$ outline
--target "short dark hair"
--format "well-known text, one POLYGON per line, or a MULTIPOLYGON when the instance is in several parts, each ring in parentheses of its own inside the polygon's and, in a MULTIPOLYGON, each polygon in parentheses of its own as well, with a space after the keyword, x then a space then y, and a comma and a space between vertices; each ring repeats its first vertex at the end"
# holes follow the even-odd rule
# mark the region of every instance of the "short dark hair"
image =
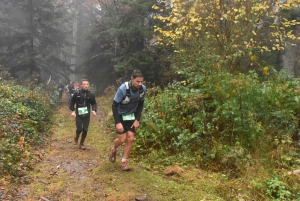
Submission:
POLYGON ((136 69, 132 72, 131 77, 133 78, 140 77, 144 77, 141 71, 137 69, 136 69))
POLYGON ((81 85, 83 81, 85 81, 89 82, 88 79, 82 79, 81 81, 81 85))

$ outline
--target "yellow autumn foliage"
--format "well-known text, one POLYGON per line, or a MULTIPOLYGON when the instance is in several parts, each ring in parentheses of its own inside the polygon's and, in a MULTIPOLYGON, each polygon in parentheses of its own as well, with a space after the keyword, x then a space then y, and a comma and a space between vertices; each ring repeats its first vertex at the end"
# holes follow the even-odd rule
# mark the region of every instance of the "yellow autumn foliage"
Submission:
MULTIPOLYGON (((287 10, 297 8, 300 0, 287 0, 285 4, 279 3, 272 5, 268 0, 244 2, 236 0, 230 1, 230 4, 222 1, 212 0, 197 0, 193 1, 177 0, 172 0, 172 10, 170 15, 166 17, 157 15, 155 18, 168 23, 161 26, 160 29, 156 28, 155 29, 162 39, 167 36, 168 40, 162 40, 164 45, 171 45, 176 49, 187 48, 181 46, 189 41, 193 41, 193 44, 199 44, 194 48, 199 48, 207 46, 210 47, 209 54, 213 49, 213 53, 225 59, 220 62, 225 63, 216 65, 225 65, 232 69, 239 67, 235 65, 239 57, 248 57, 250 61, 257 61, 257 57, 254 55, 249 56, 249 52, 259 52, 261 53, 272 50, 283 50, 287 39, 296 41, 300 37, 295 36, 290 28, 300 24, 295 20, 290 20, 284 19, 281 14, 279 23, 275 23, 279 16, 281 8, 287 10), (267 16, 269 22, 274 22, 269 24, 264 21, 267 16), (267 33, 268 35, 267 39, 263 36, 267 33)), ((187 51, 193 53, 200 51, 188 47, 187 51)))

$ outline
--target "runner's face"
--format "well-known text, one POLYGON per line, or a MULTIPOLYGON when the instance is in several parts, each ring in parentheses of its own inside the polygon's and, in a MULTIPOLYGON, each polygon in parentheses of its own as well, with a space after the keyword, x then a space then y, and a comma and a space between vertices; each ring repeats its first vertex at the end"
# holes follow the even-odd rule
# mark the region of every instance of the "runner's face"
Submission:
POLYGON ((136 88, 138 88, 138 89, 142 86, 143 82, 143 77, 137 77, 135 78, 131 78, 132 85, 136 88))
POLYGON ((87 81, 82 81, 81 86, 82 89, 84 90, 88 90, 89 86, 89 82, 87 81))

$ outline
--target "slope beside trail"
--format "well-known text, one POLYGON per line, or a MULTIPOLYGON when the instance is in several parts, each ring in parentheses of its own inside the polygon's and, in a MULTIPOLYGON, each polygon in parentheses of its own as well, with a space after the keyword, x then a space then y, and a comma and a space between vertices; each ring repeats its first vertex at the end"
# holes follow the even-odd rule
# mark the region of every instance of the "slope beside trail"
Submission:
POLYGON ((40 160, 34 166, 33 170, 28 173, 23 180, 23 184, 15 187, 17 192, 11 200, 34 201, 93 201, 97 200, 116 201, 124 201, 145 200, 149 201, 172 200, 200 200, 209 195, 202 188, 205 181, 200 180, 199 173, 193 173, 192 177, 185 177, 184 174, 188 175, 188 172, 182 173, 179 183, 172 178, 161 175, 157 170, 146 168, 133 159, 129 160, 130 167, 134 170, 127 172, 120 171, 120 163, 123 146, 118 149, 117 160, 114 164, 108 160, 108 151, 111 144, 116 135, 114 131, 107 126, 109 117, 111 114, 110 108, 111 102, 109 99, 97 98, 98 108, 97 116, 91 116, 91 120, 87 137, 85 142, 86 150, 79 149, 78 145, 74 145, 73 142, 76 127, 74 118, 70 116, 67 99, 65 96, 57 108, 54 117, 53 134, 44 147, 33 153, 40 160), (193 186, 185 185, 192 183, 196 184, 193 186), (102 105, 106 102, 106 106, 102 105))

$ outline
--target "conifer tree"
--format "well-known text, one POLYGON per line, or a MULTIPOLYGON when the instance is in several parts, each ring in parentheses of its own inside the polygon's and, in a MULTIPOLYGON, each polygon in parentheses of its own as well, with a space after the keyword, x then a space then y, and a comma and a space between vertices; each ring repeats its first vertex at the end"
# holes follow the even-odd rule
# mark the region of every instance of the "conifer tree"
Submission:
POLYGON ((0 26, 1 26, 0 33, 0 63, 6 67, 11 73, 13 77, 20 79, 25 79, 35 74, 38 75, 40 82, 44 78, 49 78, 49 75, 64 75, 69 69, 67 63, 61 60, 60 56, 62 49, 61 49, 65 44, 65 35, 60 26, 65 24, 63 16, 64 9, 61 4, 57 4, 54 0, 46 0, 40 1, 36 0, 12 1, 8 0, 3 2, 0 7, 0 13, 1 17, 0 26))
POLYGON ((95 17, 96 19, 92 26, 87 39, 91 41, 91 46, 88 50, 85 55, 86 60, 85 65, 85 72, 96 79, 105 80, 114 84, 116 79, 121 78, 121 82, 130 78, 130 73, 132 69, 140 69, 145 75, 146 80, 160 84, 160 80, 161 71, 166 66, 161 60, 157 47, 153 45, 155 42, 155 36, 153 30, 154 23, 153 16, 155 11, 151 7, 157 2, 154 0, 140 0, 136 1, 128 0, 122 1, 100 1, 101 8, 95 17))

